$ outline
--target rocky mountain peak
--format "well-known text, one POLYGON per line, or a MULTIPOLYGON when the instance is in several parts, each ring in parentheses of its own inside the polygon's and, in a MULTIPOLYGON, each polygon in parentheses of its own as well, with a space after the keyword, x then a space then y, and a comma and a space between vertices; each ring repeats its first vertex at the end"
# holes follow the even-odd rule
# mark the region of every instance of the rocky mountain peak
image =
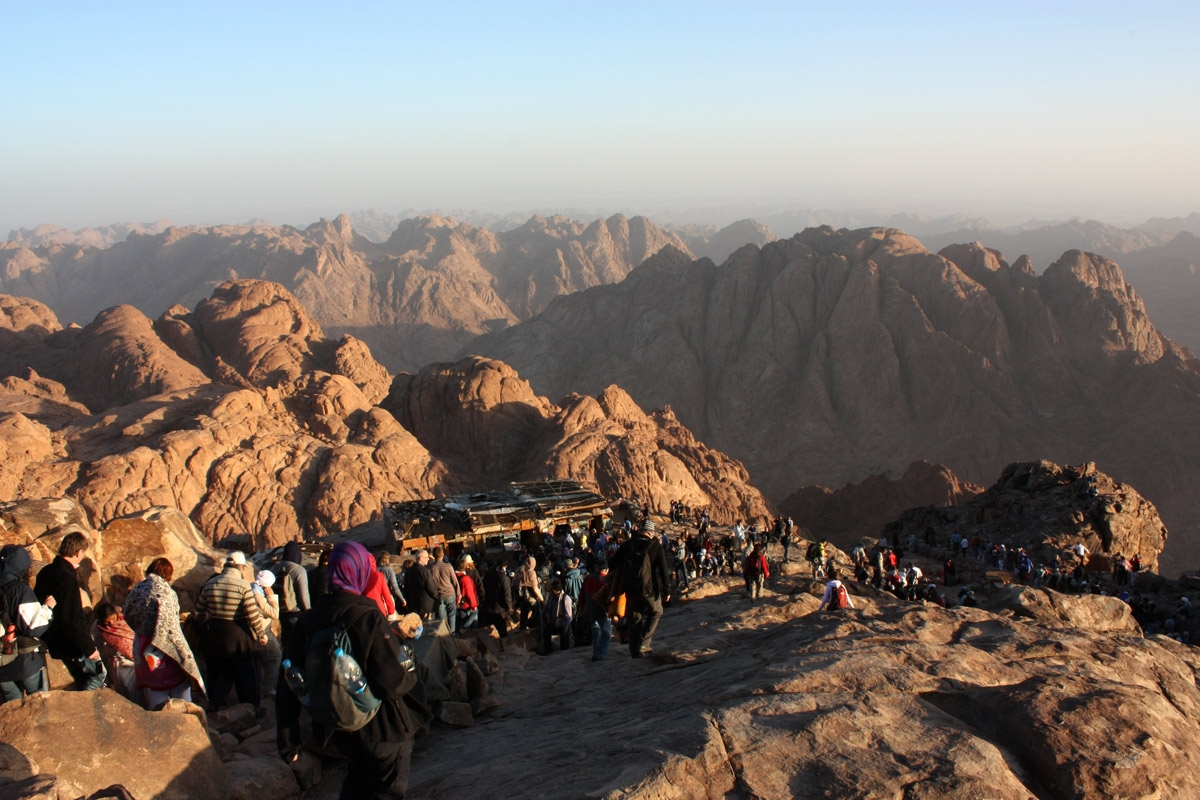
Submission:
POLYGON ((1134 353, 1143 363, 1156 361, 1169 353, 1183 359, 1183 351, 1157 331, 1147 315, 1142 300, 1125 280, 1120 267, 1110 259, 1074 250, 1066 253, 1049 267, 1040 279, 1043 296, 1054 309, 1057 316, 1079 340, 1102 342, 1107 349, 1134 353))
POLYGON ((995 250, 963 244, 932 255, 917 240, 893 229, 838 230, 824 225, 760 247, 744 246, 719 267, 667 250, 646 261, 623 282, 562 298, 535 320, 475 340, 471 350, 510 363, 542 395, 596 394, 615 381, 642 407, 670 406, 679 419, 702 440, 744 461, 758 486, 781 499, 801 485, 843 486, 879 472, 899 476, 914 460, 937 460, 965 480, 982 484, 1008 463, 1037 457, 1073 461, 1083 452, 1154 499, 1171 528, 1200 531, 1200 514, 1180 487, 1182 474, 1200 480, 1200 470, 1179 449, 1180 436, 1200 449, 1200 428, 1179 424, 1183 407, 1200 419, 1200 368, 1156 330, 1115 264, 1098 256, 1068 253, 1046 276, 1034 276, 1027 259, 1009 267, 995 250))
POLYGON ((322 219, 306 228, 305 233, 309 236, 321 242, 348 245, 353 243, 355 234, 352 228, 350 217, 345 214, 341 214, 332 220, 322 219))
POLYGON ((324 338, 321 329, 292 294, 279 284, 263 281, 237 280, 224 283, 217 287, 210 298, 199 303, 194 314, 197 327, 213 352, 253 384, 278 386, 295 380, 301 373, 315 369, 314 344, 324 338))

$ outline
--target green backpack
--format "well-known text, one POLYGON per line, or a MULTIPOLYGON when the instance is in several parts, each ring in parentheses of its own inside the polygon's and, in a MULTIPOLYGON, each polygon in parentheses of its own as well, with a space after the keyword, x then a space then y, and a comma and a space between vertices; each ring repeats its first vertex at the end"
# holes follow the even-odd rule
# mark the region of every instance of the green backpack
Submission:
POLYGON ((337 659, 335 653, 339 649, 353 658, 353 649, 345 625, 335 624, 317 631, 310 636, 305 656, 305 680, 310 700, 308 709, 314 720, 329 731, 353 732, 362 728, 375 716, 381 704, 368 685, 356 693, 350 692, 337 677, 337 659))

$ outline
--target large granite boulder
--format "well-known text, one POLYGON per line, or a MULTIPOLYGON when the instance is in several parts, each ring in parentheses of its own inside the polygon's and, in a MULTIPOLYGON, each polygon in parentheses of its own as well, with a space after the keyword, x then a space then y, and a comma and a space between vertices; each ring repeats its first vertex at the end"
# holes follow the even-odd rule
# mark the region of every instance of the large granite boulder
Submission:
POLYGON ((198 530, 188 517, 177 508, 159 506, 112 520, 101 530, 99 555, 105 579, 104 591, 112 602, 121 605, 132 586, 144 578, 146 568, 154 558, 165 557, 171 561, 174 570, 173 587, 179 595, 182 609, 189 611, 201 586, 223 564, 224 558, 198 530))
POLYGON ((905 541, 912 535, 922 542, 930 528, 943 545, 953 533, 1009 547, 1024 547, 1035 559, 1047 564, 1058 555, 1068 564, 1074 559, 1069 548, 1082 542, 1094 557, 1140 556, 1143 567, 1156 572, 1160 555, 1167 541, 1167 530, 1155 506, 1133 488, 1098 470, 1095 463, 1062 467, 1048 461, 1014 463, 1005 468, 993 486, 958 505, 907 509, 890 527, 905 541))
POLYGON ((83 797, 120 782, 136 799, 189 800, 198 797, 230 797, 230 778, 210 743, 208 735, 195 716, 170 712, 147 712, 109 689, 90 692, 54 692, 0 705, 0 740, 10 745, 37 767, 38 774, 50 774, 79 788, 83 797))

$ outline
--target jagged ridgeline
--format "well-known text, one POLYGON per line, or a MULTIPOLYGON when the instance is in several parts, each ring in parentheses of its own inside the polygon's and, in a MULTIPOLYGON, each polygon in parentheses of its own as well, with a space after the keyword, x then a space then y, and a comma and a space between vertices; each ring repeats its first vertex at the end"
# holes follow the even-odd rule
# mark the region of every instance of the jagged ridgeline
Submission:
MULTIPOLYGON (((377 358, 392 371, 415 371, 428 363, 449 359, 475 335, 532 317, 558 295, 621 280, 630 270, 666 245, 687 249, 683 240, 641 217, 615 216, 587 224, 562 217, 535 217, 513 230, 497 232, 435 215, 402 221, 386 241, 374 242, 353 231, 348 217, 344 215, 300 230, 289 226, 143 227, 127 231, 97 231, 90 237, 20 236, 0 247, 0 292, 41 300, 54 310, 61 321, 85 323, 105 308, 127 303, 153 318, 177 303, 191 308, 223 282, 235 278, 272 280, 285 286, 333 338, 348 333, 366 342, 377 358), (122 232, 129 236, 103 249, 92 245, 109 243, 122 232)), ((702 230, 690 237, 707 253, 712 249, 702 230)), ((746 241, 765 241, 769 232, 742 231, 746 241)))

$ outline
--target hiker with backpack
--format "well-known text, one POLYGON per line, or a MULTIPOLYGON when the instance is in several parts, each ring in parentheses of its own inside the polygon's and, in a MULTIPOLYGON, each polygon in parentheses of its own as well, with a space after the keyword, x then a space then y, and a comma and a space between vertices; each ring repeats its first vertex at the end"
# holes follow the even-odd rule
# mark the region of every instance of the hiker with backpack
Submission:
POLYGON ((301 565, 302 557, 300 542, 295 540, 285 544, 281 560, 275 570, 278 585, 276 591, 279 599, 280 611, 279 616, 282 640, 285 644, 301 613, 311 607, 308 573, 301 565))
POLYGON ((655 523, 647 517, 636 534, 620 547, 610 562, 614 571, 620 570, 621 585, 626 596, 626 607, 630 650, 632 658, 640 658, 650 655, 653 635, 662 616, 664 600, 669 600, 669 572, 665 552, 657 535, 655 523))
POLYGON ((11 625, 15 637, 10 648, 12 652, 0 656, 0 704, 39 692, 47 692, 49 688, 44 669, 45 663, 40 644, 36 639, 47 630, 53 614, 54 598, 48 596, 46 604, 39 602, 28 582, 31 560, 28 551, 23 547, 11 544, 0 548, 0 619, 6 635, 11 625))
POLYGON ((746 559, 743 568, 743 575, 749 596, 752 601, 762 598, 765 580, 769 575, 769 568, 767 559, 761 545, 756 543, 750 554, 746 559))
POLYGON ((814 580, 819 577, 824 573, 825 553, 824 539, 810 542, 806 552, 806 558, 810 563, 814 580))
POLYGON ((277 743, 284 762, 295 762, 301 749, 300 710, 304 706, 324 733, 321 747, 331 741, 349 760, 340 796, 344 798, 403 797, 408 785, 413 738, 423 721, 424 710, 407 695, 417 684, 416 671, 405 667, 406 659, 398 638, 372 599, 361 596, 373 571, 366 548, 354 541, 336 544, 329 560, 329 592, 311 610, 301 616, 285 651, 289 672, 288 688, 280 692, 277 708, 277 743), (346 670, 346 656, 354 662, 346 670))
POLYGON ((822 601, 817 610, 821 611, 826 609, 835 610, 854 608, 852 600, 845 585, 839 580, 833 578, 826 585, 822 601))

